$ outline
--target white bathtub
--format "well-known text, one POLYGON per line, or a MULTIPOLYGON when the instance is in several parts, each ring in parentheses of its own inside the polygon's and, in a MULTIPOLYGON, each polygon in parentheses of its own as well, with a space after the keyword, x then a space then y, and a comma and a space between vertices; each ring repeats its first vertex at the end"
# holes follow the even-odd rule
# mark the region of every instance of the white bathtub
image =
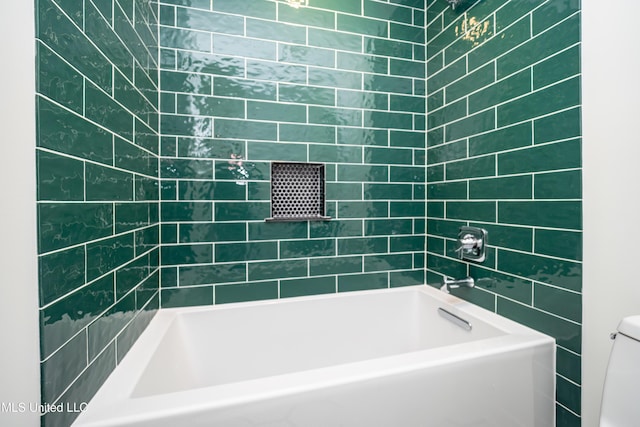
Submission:
POLYGON ((161 310, 76 421, 75 426, 218 426, 229 427, 260 426, 292 426, 311 427, 356 426, 502 427, 525 426, 549 427, 554 425, 555 352, 553 339, 423 284, 422 286, 297 298, 274 301, 161 310), (440 306, 471 323, 472 331, 466 330, 439 314, 440 306))

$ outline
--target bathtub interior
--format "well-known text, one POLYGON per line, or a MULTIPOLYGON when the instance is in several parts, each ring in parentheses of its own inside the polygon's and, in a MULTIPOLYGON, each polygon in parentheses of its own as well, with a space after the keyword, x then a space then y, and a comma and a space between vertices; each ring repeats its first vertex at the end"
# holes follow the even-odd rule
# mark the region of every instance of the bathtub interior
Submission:
POLYGON ((473 330, 468 332, 438 315, 437 307, 448 306, 450 310, 456 311, 455 307, 426 293, 425 285, 391 292, 370 292, 333 296, 293 298, 284 301, 249 304, 237 304, 192 310, 165 311, 171 319, 152 355, 148 360, 132 391, 131 397, 135 398, 239 382, 386 357, 493 338, 508 334, 504 329, 486 322, 467 312, 462 315, 473 324, 473 330))

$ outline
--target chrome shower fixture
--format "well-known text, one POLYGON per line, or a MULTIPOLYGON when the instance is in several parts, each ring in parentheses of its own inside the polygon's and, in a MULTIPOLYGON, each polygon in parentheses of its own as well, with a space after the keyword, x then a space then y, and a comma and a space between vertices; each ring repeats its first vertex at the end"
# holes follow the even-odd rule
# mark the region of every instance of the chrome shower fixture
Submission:
POLYGON ((465 0, 446 0, 451 6, 453 11, 454 9, 455 11, 456 6, 463 2, 465 0))

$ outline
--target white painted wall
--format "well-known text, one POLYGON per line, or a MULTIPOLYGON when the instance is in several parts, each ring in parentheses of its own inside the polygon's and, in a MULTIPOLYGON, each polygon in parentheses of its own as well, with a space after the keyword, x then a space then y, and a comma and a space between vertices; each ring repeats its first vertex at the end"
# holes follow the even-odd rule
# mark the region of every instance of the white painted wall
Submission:
POLYGON ((584 237, 583 330, 583 377, 582 400, 583 427, 598 427, 601 394, 611 345, 608 334, 615 330, 620 319, 625 316, 640 313, 640 281, 638 281, 640 261, 636 240, 640 229, 640 50, 638 46, 638 18, 640 14, 640 2, 628 0, 613 3, 588 1, 582 2, 583 33, 582 46, 583 97, 584 237))
MULTIPOLYGON (((35 74, 34 11, 33 1, 18 1, 5 8, 3 22, 0 26, 0 46, 2 94, 0 98, 0 116, 2 155, 0 162, 0 189, 2 200, 0 208, 0 403, 9 404, 40 402, 40 383, 39 366, 36 227, 35 142, 35 74)), ((6 405, 4 412, 0 406, 0 426, 39 426, 39 414, 27 411, 23 413, 8 412, 6 405)))

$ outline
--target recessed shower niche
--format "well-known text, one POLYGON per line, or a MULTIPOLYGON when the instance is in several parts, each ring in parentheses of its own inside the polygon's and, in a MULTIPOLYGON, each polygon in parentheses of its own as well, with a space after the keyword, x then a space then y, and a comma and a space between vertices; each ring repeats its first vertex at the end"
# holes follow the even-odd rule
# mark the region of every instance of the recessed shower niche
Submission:
POLYGON ((273 162, 271 166, 271 217, 265 220, 270 221, 294 221, 317 220, 328 220, 331 218, 325 215, 325 168, 323 164, 315 163, 295 163, 273 162))

